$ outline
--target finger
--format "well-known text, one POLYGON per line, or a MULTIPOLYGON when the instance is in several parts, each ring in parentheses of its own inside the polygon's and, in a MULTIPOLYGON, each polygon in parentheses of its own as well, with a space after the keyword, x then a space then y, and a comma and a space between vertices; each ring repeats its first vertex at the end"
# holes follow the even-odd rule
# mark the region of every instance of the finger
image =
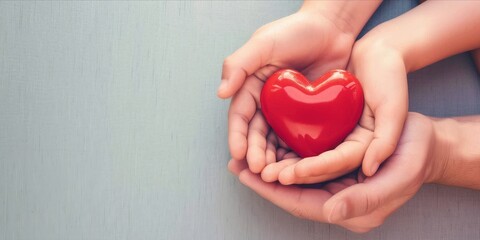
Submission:
POLYGON ((247 150, 247 141, 248 127, 249 123, 256 111, 256 102, 253 95, 246 90, 242 90, 233 98, 231 104, 230 104, 228 121, 229 131, 228 138, 230 151, 232 158, 237 160, 241 160, 245 159, 246 154, 247 150))
POLYGON ((291 168, 291 166, 284 168, 279 174, 278 179, 278 180, 281 184, 285 185, 298 184, 312 184, 321 183, 330 180, 334 179, 340 176, 342 174, 337 173, 324 175, 317 177, 305 177, 301 178, 295 176, 294 172, 291 168))
POLYGON ((278 144, 277 138, 276 137, 272 130, 268 135, 267 138, 267 147, 265 159, 266 161, 266 165, 276 162, 276 151, 278 144))
MULTIPOLYGON (((229 110, 229 146, 232 157, 237 160, 245 158, 247 150, 247 142, 248 126, 250 121, 259 107, 260 107, 260 93, 264 82, 255 76, 250 76, 244 86, 233 98, 229 110)), ((264 68, 259 71, 269 72, 268 68, 264 68)))
POLYGON ((306 158, 299 162, 295 167, 295 175, 300 178, 313 177, 319 177, 323 175, 331 175, 336 172, 339 176, 351 171, 360 166, 366 150, 372 138, 372 132, 361 127, 357 126, 351 134, 346 138, 344 142, 337 146, 334 150, 326 151, 318 156, 306 158))
POLYGON ((231 159, 228 164, 228 170, 233 174, 237 176, 238 176, 240 172, 247 168, 248 168, 247 163, 244 161, 239 161, 232 159, 231 159))
POLYGON ((396 196, 403 194, 406 189, 410 188, 415 181, 418 169, 412 169, 411 164, 405 164, 406 160, 396 155, 389 159, 375 176, 365 179, 363 183, 356 184, 334 195, 325 205, 325 212, 330 222, 338 222, 343 220, 367 215, 381 206, 385 206, 396 196), (415 172, 411 176, 404 173, 411 171, 415 172))
POLYGON ((295 184, 297 179, 296 180, 294 171, 295 167, 295 163, 297 163, 302 160, 299 160, 292 164, 285 167, 279 171, 278 176, 278 181, 283 185, 288 185, 295 184))
POLYGON ((376 209, 370 213, 366 215, 361 216, 348 219, 343 221, 338 224, 352 231, 360 233, 364 233, 382 225, 388 217, 392 214, 404 204, 407 199, 399 199, 390 202, 382 207, 376 209))
MULTIPOLYGON (((324 175, 320 177, 297 177, 295 173, 295 164, 290 164, 292 165, 287 166, 281 170, 278 174, 278 180, 282 185, 301 184, 308 184, 319 183, 323 182, 327 179, 329 180, 334 178, 337 176, 333 176, 330 174, 328 175, 324 175)), ((304 160, 300 160, 299 162, 303 161, 304 160)))
MULTIPOLYGON (((319 176, 299 177, 295 174, 295 170, 294 170, 296 165, 290 165, 281 170, 281 171, 278 175, 278 180, 281 184, 285 185, 298 184, 313 184, 320 183, 337 178, 342 175, 344 175, 346 172, 326 174, 319 176)), ((300 160, 297 164, 303 161, 304 160, 300 160)), ((336 182, 340 181, 338 179, 334 181, 336 182)), ((349 177, 345 179, 352 179, 349 177)))
POLYGON ((231 55, 226 58, 223 63, 222 76, 222 80, 217 93, 220 98, 226 98, 230 97, 236 93, 244 83, 246 78, 268 64, 270 52, 272 48, 270 39, 256 37, 252 38, 240 48, 231 55))
POLYGON ((288 152, 288 150, 282 147, 278 147, 280 148, 277 148, 276 152, 277 156, 276 154, 276 160, 279 161, 285 159, 284 157, 288 152))
POLYGON ((285 168, 296 163, 300 159, 286 159, 281 161, 270 164, 264 168, 261 174, 262 179, 266 182, 273 182, 279 180, 279 173, 285 168))
POLYGON ((408 104, 403 102, 395 103, 389 103, 387 102, 375 110, 375 127, 373 139, 366 151, 362 166, 363 171, 366 176, 373 176, 382 162, 384 161, 394 152, 401 134, 405 122, 408 104))
POLYGON ((283 159, 298 158, 300 157, 296 154, 296 153, 292 151, 288 151, 283 157, 283 159))
POLYGON ((326 218, 323 214, 322 208, 324 203, 331 196, 328 192, 318 189, 304 189, 292 186, 283 186, 277 183, 267 183, 261 180, 259 176, 254 174, 247 170, 243 170, 239 175, 240 181, 261 196, 281 208, 295 216, 317 221, 325 222, 326 218))
POLYGON ((403 201, 394 201, 379 209, 377 209, 370 213, 364 216, 356 217, 348 219, 339 223, 338 224, 352 231, 359 233, 364 233, 369 231, 382 225, 388 217, 404 203, 403 201))
POLYGON ((257 111, 250 122, 248 132, 248 142, 247 159, 248 165, 250 169, 253 173, 260 173, 266 165, 267 136, 268 130, 268 125, 265 120, 261 112, 257 111))

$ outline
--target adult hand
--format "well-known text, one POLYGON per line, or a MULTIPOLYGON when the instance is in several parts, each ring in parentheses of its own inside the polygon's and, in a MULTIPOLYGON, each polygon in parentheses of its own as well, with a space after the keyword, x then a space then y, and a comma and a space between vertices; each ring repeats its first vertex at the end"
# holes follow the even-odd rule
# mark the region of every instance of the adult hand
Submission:
POLYGON ((382 224, 387 217, 415 195, 423 183, 437 180, 442 172, 443 162, 446 155, 444 148, 436 138, 434 125, 432 120, 418 113, 409 113, 404 130, 394 154, 388 158, 373 177, 366 177, 360 170, 357 178, 352 174, 337 180, 328 183, 319 189, 308 189, 295 186, 285 186, 278 183, 266 183, 257 175, 248 170, 242 162, 234 161, 229 162, 229 169, 240 178, 240 181, 266 199, 294 215, 299 217, 317 221, 334 223, 356 232, 366 232, 382 224))

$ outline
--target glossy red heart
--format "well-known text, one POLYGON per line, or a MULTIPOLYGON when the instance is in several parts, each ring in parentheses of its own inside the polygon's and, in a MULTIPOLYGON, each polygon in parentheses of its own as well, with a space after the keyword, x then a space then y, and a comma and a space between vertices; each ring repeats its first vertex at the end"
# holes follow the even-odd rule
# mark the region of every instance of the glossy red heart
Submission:
POLYGON ((277 135, 294 151, 302 157, 316 156, 323 152, 334 148, 341 143, 356 125, 363 111, 364 99, 361 85, 354 75, 344 70, 332 70, 313 82, 309 82, 302 74, 293 70, 287 69, 278 71, 268 78, 261 92, 261 109, 266 120, 277 135))

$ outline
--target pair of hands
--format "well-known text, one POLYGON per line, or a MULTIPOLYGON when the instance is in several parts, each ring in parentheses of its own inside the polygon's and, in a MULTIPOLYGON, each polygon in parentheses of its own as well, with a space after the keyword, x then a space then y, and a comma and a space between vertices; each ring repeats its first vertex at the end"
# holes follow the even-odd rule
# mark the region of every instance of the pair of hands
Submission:
MULTIPOLYGON (((240 175, 241 181, 267 199, 298 216, 320 221, 326 221, 338 223, 354 231, 364 231, 376 226, 387 216, 412 196, 418 189, 422 181, 414 175, 418 184, 411 184, 412 179, 405 179, 404 173, 412 170, 393 164, 404 160, 401 155, 390 158, 389 163, 384 165, 382 172, 373 176, 382 162, 393 153, 398 143, 407 114, 408 102, 405 64, 400 54, 375 38, 375 31, 355 43, 356 34, 346 31, 324 16, 307 11, 301 11, 264 26, 257 31, 247 43, 226 59, 223 66, 222 81, 218 91, 219 98, 227 98, 233 96, 229 111, 229 146, 232 157, 229 167, 232 172, 240 175), (301 159, 286 146, 268 126, 260 110, 260 93, 265 80, 277 70, 282 68, 291 68, 301 71, 307 78, 314 79, 331 69, 346 69, 355 74, 362 84, 365 94, 365 103, 364 112, 357 127, 337 148, 314 157, 301 159), (353 175, 330 183, 320 190, 304 189, 285 185, 322 182, 342 176, 357 169, 362 164, 361 178, 359 182, 353 175), (395 198, 390 208, 375 209, 395 198), (409 186, 409 192, 397 191, 409 186), (378 220, 364 222, 366 217, 378 220), (402 170, 394 171, 390 168, 402 170), (369 223, 365 227, 362 223, 369 223)), ((414 135, 404 141, 404 145, 413 142, 414 135)))
POLYGON ((480 33, 475 28, 480 18, 480 3, 475 1, 456 2, 428 1, 401 15, 376 27, 359 40, 354 42, 358 33, 378 5, 378 1, 306 1, 299 12, 269 24, 258 30, 246 44, 226 59, 223 69, 222 83, 217 94, 222 98, 233 97, 229 113, 229 145, 232 157, 229 167, 232 172, 239 175, 241 181, 264 197, 295 215, 313 220, 334 222, 356 232, 367 231, 382 223, 387 216, 413 196, 424 182, 430 182, 479 189, 480 179, 474 169, 478 169, 480 156, 478 152, 479 116, 444 121, 434 120, 418 114, 410 113, 407 120, 408 99, 406 73, 423 67, 454 54, 479 48, 480 33), (334 68, 345 68, 356 75, 362 84, 365 97, 364 112, 357 127, 337 148, 315 157, 300 159, 269 129, 260 111, 259 95, 265 79, 278 69, 287 67, 302 71, 311 80, 334 68), (289 185, 295 183, 315 183, 337 178, 356 169, 362 165, 357 177, 354 173, 324 184, 321 189, 304 189, 289 185), (413 25, 417 31, 410 31, 413 25))
POLYGON ((270 182, 278 180, 283 184, 314 183, 336 178, 354 170, 363 163, 363 172, 368 176, 372 176, 384 160, 393 153, 401 133, 407 112, 408 104, 407 87, 405 67, 400 54, 370 37, 366 41, 360 40, 354 45, 356 34, 345 32, 330 20, 319 14, 301 10, 297 13, 264 26, 257 31, 247 43, 226 59, 223 66, 222 81, 217 94, 222 98, 233 97, 229 111, 229 147, 233 159, 242 161, 246 159, 250 170, 254 173, 261 173, 264 180, 270 182), (301 159, 294 153, 271 131, 260 110, 260 93, 265 80, 277 70, 283 68, 293 68, 301 71, 308 79, 315 79, 327 71, 335 68, 346 69, 355 74, 362 84, 365 94, 365 103, 364 112, 357 127, 337 148, 315 157, 301 159))

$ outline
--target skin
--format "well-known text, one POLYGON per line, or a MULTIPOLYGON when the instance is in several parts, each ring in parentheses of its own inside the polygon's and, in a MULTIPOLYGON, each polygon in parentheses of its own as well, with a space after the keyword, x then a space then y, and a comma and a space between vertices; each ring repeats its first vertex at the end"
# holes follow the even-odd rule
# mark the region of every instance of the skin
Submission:
MULTIPOLYGON (((351 55, 348 69, 354 72, 361 81, 365 91, 366 109, 358 127, 338 148, 315 157, 301 160, 290 154, 280 142, 263 140, 273 135, 263 126, 248 126, 256 111, 252 104, 246 104, 246 97, 234 97, 230 111, 229 126, 230 147, 234 159, 243 159, 247 155, 247 162, 232 160, 228 168, 239 177, 240 181, 273 203, 297 216, 318 221, 335 223, 356 232, 366 232, 382 224, 385 219, 412 197, 424 183, 435 183, 476 189, 480 189, 480 153, 478 149, 480 129, 480 116, 444 119, 436 119, 413 113, 407 114, 406 73, 421 68, 451 55, 480 48, 480 31, 475 31, 480 22, 480 1, 432 1, 424 3, 403 15, 378 26, 356 43, 351 55), (355 165, 363 163, 363 170, 356 176, 352 174, 328 183, 320 189, 306 189, 284 184, 317 182, 332 178, 355 165), (279 162, 268 162, 260 157, 268 148, 276 155, 276 159, 287 159, 279 162), (261 151, 250 156, 246 152, 256 148, 261 151), (242 106, 250 111, 250 116, 238 109, 242 106), (408 116, 402 132, 403 118, 408 116), (232 114, 239 117, 233 122, 232 114)), ((250 85, 246 83, 238 86, 257 91, 255 87, 261 87, 261 82, 250 85)), ((250 93, 251 103, 255 102, 254 91, 250 93)))
MULTIPOLYGON (((300 71, 309 79, 315 79, 327 71, 335 68, 346 69, 354 42, 361 29, 380 3, 380 1, 305 1, 300 10, 296 13, 266 25, 257 30, 246 44, 225 59, 222 72, 222 81, 218 91, 218 96, 222 98, 228 98, 233 96, 229 111, 229 146, 231 155, 233 159, 242 161, 246 160, 251 171, 258 174, 268 165, 283 159, 288 160, 281 164, 297 162, 298 157, 285 146, 268 127, 260 110, 259 96, 265 80, 275 71, 282 68, 293 68, 300 71)), ((352 161, 350 168, 337 169, 333 172, 329 172, 327 177, 331 178, 342 175, 359 165, 361 151, 357 151, 357 161, 352 161)), ((273 175, 269 176, 268 171, 264 174, 267 181, 277 177, 273 175)))
POLYGON ((283 184, 306 183, 313 183, 326 180, 331 176, 331 169, 354 169, 353 166, 362 164, 364 174, 371 177, 377 168, 394 150, 401 132, 408 107, 408 93, 406 73, 419 69, 449 56, 471 50, 480 47, 480 31, 475 30, 480 23, 480 1, 461 1, 457 2, 443 1, 429 1, 396 18, 382 24, 373 29, 361 39, 355 43, 348 69, 354 73, 362 83, 364 89, 366 102, 365 111, 358 126, 365 131, 357 131, 347 138, 347 142, 353 139, 352 144, 348 145, 344 143, 331 152, 326 152, 315 158, 293 161, 288 164, 271 163, 265 170, 269 173, 268 180, 278 180, 283 184), (410 27, 415 25, 415 31, 410 27))
POLYGON ((319 189, 308 189, 295 186, 286 186, 277 182, 273 183, 264 182, 259 175, 255 174, 248 170, 245 162, 231 160, 229 164, 229 170, 239 177, 240 181, 266 199, 283 209, 298 217, 316 221, 334 223, 355 232, 367 232, 381 225, 385 219, 415 195, 424 183, 435 183, 475 189, 480 189, 480 151, 478 147, 480 143, 480 116, 442 119, 430 118, 417 113, 409 113, 406 123, 397 148, 392 156, 388 158, 375 175, 367 178, 361 171, 358 175, 352 174, 328 183, 319 189))

